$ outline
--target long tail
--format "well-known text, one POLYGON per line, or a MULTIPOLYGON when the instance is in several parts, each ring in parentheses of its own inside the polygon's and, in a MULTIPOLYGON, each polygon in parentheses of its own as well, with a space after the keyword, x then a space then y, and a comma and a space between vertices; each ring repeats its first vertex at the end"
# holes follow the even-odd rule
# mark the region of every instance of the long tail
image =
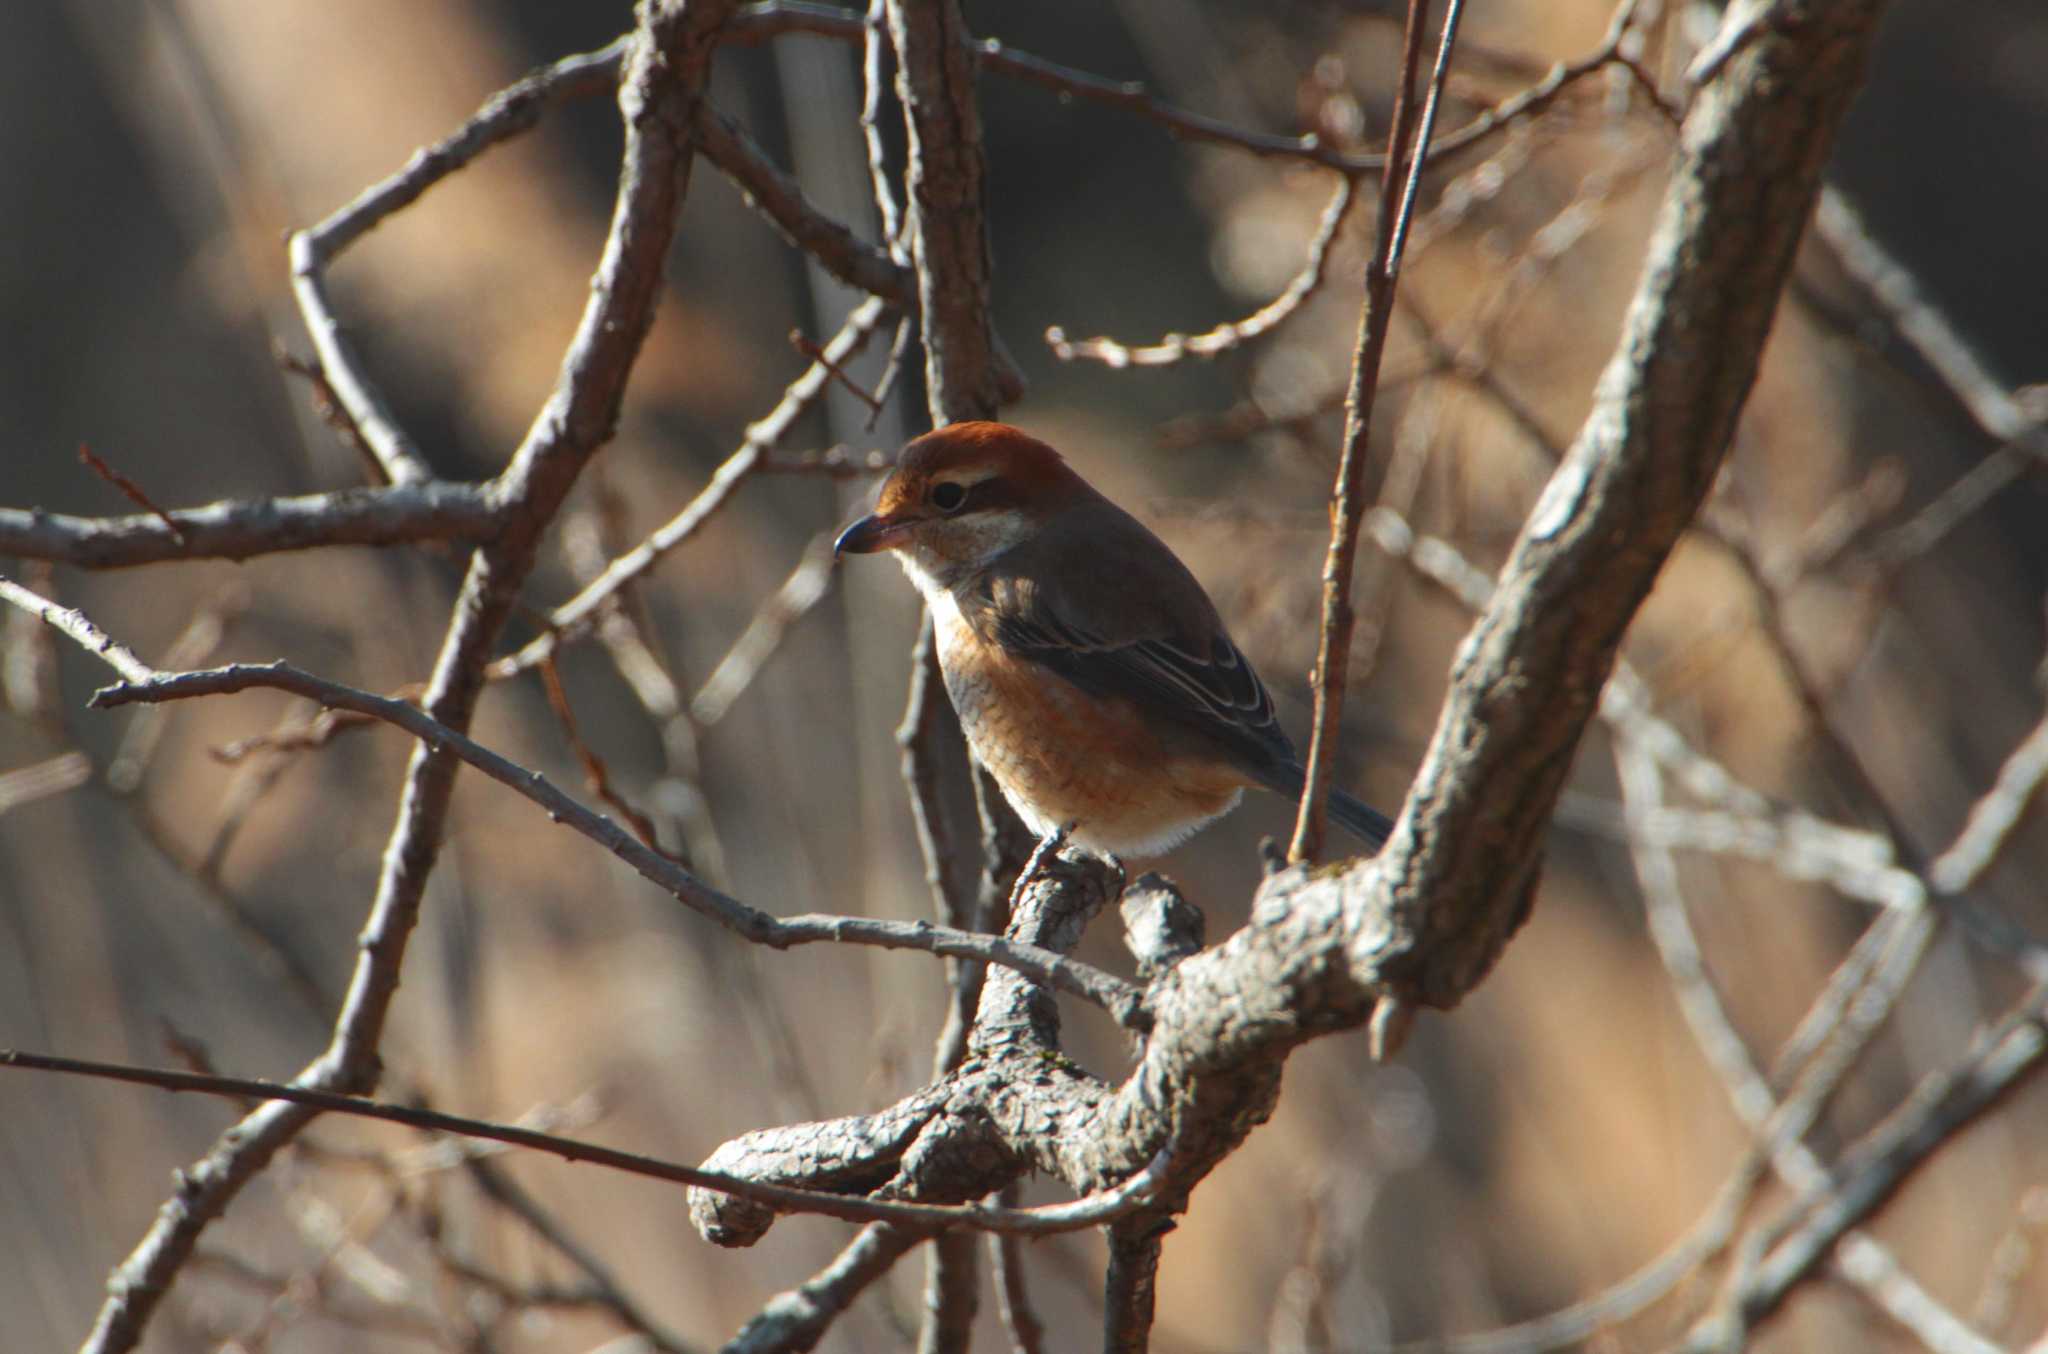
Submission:
MULTIPOLYGON (((1352 795, 1334 787, 1330 790, 1327 806, 1328 817, 1363 842, 1374 855, 1386 844, 1393 826, 1392 821, 1352 795)), ((1267 771, 1260 779, 1269 788, 1298 803, 1304 788, 1305 772, 1299 764, 1287 764, 1267 771)))
POLYGON ((1384 815, 1342 790, 1331 788, 1327 805, 1328 816, 1366 844, 1370 853, 1377 854, 1387 842, 1394 823, 1384 815))

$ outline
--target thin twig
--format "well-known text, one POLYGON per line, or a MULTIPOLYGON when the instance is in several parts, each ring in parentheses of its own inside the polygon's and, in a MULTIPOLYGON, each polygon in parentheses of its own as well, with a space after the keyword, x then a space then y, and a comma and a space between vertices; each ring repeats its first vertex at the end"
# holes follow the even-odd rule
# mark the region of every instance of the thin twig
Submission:
POLYGON ((881 124, 883 108, 888 95, 888 68, 893 65, 894 55, 887 26, 887 0, 871 0, 862 21, 861 39, 863 51, 863 99, 860 117, 872 193, 882 240, 897 263, 908 263, 907 242, 903 232, 903 207, 889 172, 881 124))
MULTIPOLYGON (((1207 116, 1174 107, 1156 98, 1139 82, 1110 80, 1014 50, 989 38, 977 45, 976 52, 985 68, 1047 89, 1064 98, 1085 100, 1129 111, 1165 127, 1175 136, 1188 141, 1220 145, 1259 155, 1314 163, 1355 178, 1379 172, 1387 165, 1384 153, 1347 154, 1313 134, 1289 136, 1250 131, 1207 116)), ((1425 161, 1429 163, 1480 142, 1497 131, 1543 110, 1584 78, 1614 65, 1626 70, 1662 117, 1675 124, 1681 117, 1675 105, 1660 92, 1650 74, 1623 53, 1620 39, 1611 31, 1608 39, 1595 51, 1575 61, 1557 63, 1541 81, 1491 107, 1429 145, 1425 161)))
POLYGON ((1415 106, 1427 0, 1410 0, 1393 118, 1388 141, 1390 160, 1382 181, 1376 246, 1366 273, 1365 296, 1347 396, 1344 447, 1331 497, 1331 534, 1322 577, 1322 611, 1314 679, 1314 713, 1304 786, 1289 852, 1290 861, 1314 861, 1322 851, 1327 790, 1333 779, 1354 620, 1350 597, 1358 537, 1365 508, 1362 479, 1383 353, 1391 323, 1403 252, 1418 193, 1423 157, 1416 149, 1429 143, 1463 8, 1463 0, 1449 0, 1436 61, 1417 123, 1415 106))
POLYGON ((825 362, 831 374, 843 388, 869 409, 871 418, 879 415, 883 407, 883 399, 862 386, 837 362, 827 357, 822 348, 799 329, 792 329, 788 335, 791 346, 800 354, 813 360, 825 362))
POLYGON ((1936 889, 1949 894, 1960 894, 1974 887, 2011 840, 2012 833, 2048 779, 2048 715, 2033 730, 2004 761, 1993 785, 1972 805, 1963 828, 1951 846, 1932 862, 1927 875, 1936 889))
MULTIPOLYGON (((1015 1236, 991 1233, 987 1239, 987 1253, 999 1315, 1011 1346, 1011 1354, 1046 1354, 1045 1328, 1030 1299, 1024 1273, 1022 1248, 1015 1236)), ((1017 1185, 1011 1184, 1002 1191, 1000 1201, 1004 1206, 1015 1207, 1017 1185)))
MULTIPOLYGON (((684 509, 633 549, 613 561, 603 573, 550 613, 544 633, 491 666, 491 677, 501 679, 529 670, 565 643, 590 631, 608 598, 650 571, 661 559, 688 540, 719 511, 826 390, 831 380, 830 368, 816 360, 787 389, 774 410, 748 427, 741 445, 714 473, 710 481, 684 509)), ((854 310, 824 352, 831 361, 840 364, 854 356, 890 314, 886 304, 872 297, 854 310)))
POLYGON ((86 443, 81 442, 78 447, 78 456, 81 462, 100 478, 113 486, 133 503, 161 521, 180 545, 186 544, 185 536, 179 525, 132 480, 114 468, 94 453, 86 443))
POLYGON ((607 766, 584 740, 553 656, 541 664, 542 684, 549 704, 584 772, 586 788, 622 817, 644 845, 665 855, 651 818, 613 789, 607 766))
POLYGON ((5 601, 37 617, 107 663, 129 681, 149 681, 155 672, 124 646, 113 640, 96 626, 80 611, 61 606, 0 575, 0 601, 5 601))
MULTIPOLYGON (((910 271, 884 250, 866 242, 811 201, 795 178, 778 167, 742 126, 706 105, 700 114, 698 128, 706 158, 723 171, 778 228, 790 244, 832 276, 855 290, 883 299, 902 312, 916 309, 915 283, 910 271)), ((819 355, 814 347, 804 354, 816 361, 819 355)))
POLYGON ((1326 278, 1332 244, 1341 231, 1357 198, 1355 179, 1341 176, 1309 245, 1302 268, 1276 298, 1248 316, 1194 336, 1171 332, 1153 345, 1130 347, 1107 337, 1069 340, 1059 325, 1046 329, 1045 341, 1060 361, 1091 360, 1115 369, 1137 366, 1170 366, 1191 357, 1207 360, 1232 351, 1274 330, 1300 310, 1320 290, 1326 278))
POLYGON ((472 1153, 463 1155, 462 1167, 483 1194, 514 1217, 585 1276, 589 1303, 609 1311, 623 1324, 640 1335, 661 1354, 685 1354, 689 1347, 677 1336, 663 1329, 626 1290, 608 1265, 593 1250, 573 1235, 496 1161, 472 1153))
POLYGON ((355 424, 317 359, 297 356, 279 340, 273 342, 273 356, 282 371, 302 378, 311 393, 315 414, 351 448, 358 454, 372 478, 385 478, 383 466, 355 424))
MULTIPOLYGON (((489 489, 497 532, 473 557, 447 626, 421 715, 442 727, 467 728, 482 689, 485 664, 533 564, 535 547, 586 462, 613 434, 625 384, 647 333, 688 181, 690 140, 669 130, 687 126, 708 77, 712 39, 734 7, 730 0, 699 0, 684 11, 643 9, 621 85, 627 116, 619 193, 588 303, 562 362, 557 383, 507 467, 489 489)), ((457 762, 424 743, 413 750, 393 828, 381 857, 376 893, 361 930, 358 956, 326 1050, 302 1069, 298 1081, 322 1091, 360 1092, 376 1082, 385 1027, 410 938, 442 844, 457 762)), ((134 1346, 203 1232, 315 1114, 310 1108, 272 1099, 220 1136, 208 1154, 185 1170, 147 1232, 107 1279, 108 1295, 84 1347, 91 1354, 117 1354, 134 1346)), ((329 225, 364 229, 381 214, 351 208, 329 225)), ((395 479, 416 471, 402 456, 387 459, 395 479)), ((301 235, 293 252, 309 264, 316 249, 301 235)), ((408 189, 402 175, 385 186, 401 197, 408 189)))
POLYGON ((688 713, 701 730, 721 721, 775 653, 792 625, 811 611, 829 592, 836 569, 832 547, 833 533, 827 532, 814 537, 783 584, 767 599, 691 700, 688 713))
POLYGON ((1883 1206, 1916 1170, 2041 1066, 2048 1051, 2048 1030, 2042 1023, 2048 988, 2036 987, 1967 1058, 1924 1079, 1904 1104, 1858 1143, 1821 1185, 1793 1203, 1748 1252, 1720 1309, 1696 1325, 1682 1347, 1697 1354, 1737 1349, 1816 1265, 1824 1261, 1846 1234, 1883 1206))
POLYGON ((762 474, 813 475, 837 479, 870 478, 886 474, 895 462, 891 453, 875 450, 862 453, 842 444, 817 452, 763 458, 755 471, 762 474))
MULTIPOLYGON (((228 622, 249 607, 249 589, 237 579, 216 591, 213 597, 198 607, 161 659, 165 666, 176 668, 197 667, 209 661, 227 634, 228 622)), ((168 710, 143 711, 129 721, 115 752, 105 766, 106 787, 119 797, 138 792, 168 725, 168 710)))
POLYGON ((824 1269, 794 1289, 776 1295, 721 1348, 719 1354, 791 1354, 812 1349, 824 1333, 859 1293, 888 1272, 898 1260, 924 1238, 925 1233, 877 1221, 866 1226, 824 1269))
POLYGON ((1062 955, 992 936, 876 918, 807 914, 778 918, 719 892, 606 817, 586 808, 535 771, 520 766, 437 721, 413 705, 357 690, 279 662, 260 665, 241 664, 187 673, 151 673, 145 668, 135 680, 102 689, 92 698, 95 708, 232 693, 257 688, 285 690, 328 706, 366 713, 415 735, 431 755, 452 755, 533 801, 555 820, 597 843, 694 910, 754 942, 778 948, 829 941, 919 951, 998 963, 1102 1007, 1121 1023, 1142 1029, 1145 1022, 1141 994, 1126 982, 1062 955))
POLYGON ((881 1221, 926 1230, 960 1226, 1040 1237, 1099 1226, 1147 1206, 1166 1164, 1161 1159, 1112 1188, 1068 1203, 1010 1210, 984 1204, 938 1205, 852 1197, 767 1183, 757 1179, 698 1168, 533 1130, 264 1079, 231 1077, 51 1056, 0 1048, 0 1067, 74 1075, 258 1102, 289 1103, 317 1110, 395 1123, 421 1130, 495 1141, 634 1175, 723 1193, 760 1202, 783 1212, 820 1214, 863 1223, 881 1221))
POLYGON ((380 390, 369 380, 334 310, 327 291, 326 266, 361 236, 491 148, 535 126, 549 108, 568 99, 591 96, 615 86, 630 38, 624 36, 598 51, 564 58, 493 95, 464 126, 434 145, 416 152, 405 168, 368 189, 316 227, 294 233, 289 244, 294 291, 328 385, 362 440, 393 485, 418 484, 435 478, 416 447, 398 424, 380 390))
POLYGON ((90 781, 94 770, 91 759, 81 751, 72 750, 0 774, 0 814, 70 791, 90 781))
POLYGON ((2048 424, 1999 381, 1956 324, 1924 295, 1915 277, 1873 238, 1852 202, 1837 188, 1825 188, 1814 215, 1815 230, 1844 268, 1995 448, 1953 491, 1969 486, 1964 505, 1949 505, 1946 494, 1906 523, 1890 531, 1876 546, 1880 562, 1893 567, 1932 548, 1964 514, 2018 479, 2029 464, 2048 464, 2048 424))
MULTIPOLYGON (((1679 884, 1676 862, 1668 851, 1631 833, 1630 846, 1655 941, 1696 1042, 1725 1087, 1738 1117, 1752 1133, 1779 1178, 1798 1191, 1825 1187, 1829 1171, 1803 1140, 1897 1006, 1936 933, 1938 916, 1924 900, 1915 910, 1888 913, 1872 925, 1869 935, 1839 968, 1803 1025, 1825 1028, 1829 1042, 1824 1056, 1790 1062, 1800 1070, 1794 1090, 1780 1103, 1754 1062, 1706 969, 1679 884)), ((1862 1232, 1849 1232, 1836 1271, 1933 1348, 1948 1354, 1989 1354, 1982 1342, 1972 1340, 1967 1325, 1926 1292, 1882 1243, 1862 1232)), ((1646 748, 1625 738, 1617 741, 1616 759, 1632 823, 1656 809, 1662 799, 1661 771, 1646 748)))
MULTIPOLYGON (((209 749, 210 755, 221 764, 236 765, 256 752, 291 753, 318 749, 327 745, 340 733, 372 726, 376 721, 369 716, 331 709, 320 711, 311 718, 287 723, 269 732, 238 739, 209 749)), ((416 700, 423 688, 415 687, 399 694, 401 699, 416 700)))

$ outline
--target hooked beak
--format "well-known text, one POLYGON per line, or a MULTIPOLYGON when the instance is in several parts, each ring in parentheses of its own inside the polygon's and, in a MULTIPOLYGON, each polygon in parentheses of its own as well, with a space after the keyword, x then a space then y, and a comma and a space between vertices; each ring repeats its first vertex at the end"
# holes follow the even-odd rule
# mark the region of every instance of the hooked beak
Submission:
POLYGON ((865 554, 891 549, 908 535, 911 523, 903 520, 892 520, 879 514, 863 517, 846 528, 837 539, 834 546, 835 558, 848 553, 865 554))

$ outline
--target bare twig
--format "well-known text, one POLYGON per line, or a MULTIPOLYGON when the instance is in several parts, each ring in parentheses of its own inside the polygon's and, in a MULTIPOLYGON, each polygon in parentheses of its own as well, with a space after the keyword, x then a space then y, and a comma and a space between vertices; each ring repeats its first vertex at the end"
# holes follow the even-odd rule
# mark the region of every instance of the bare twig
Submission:
MULTIPOLYGON (((498 531, 471 562, 430 682, 421 716, 453 730, 467 727, 482 687, 484 666, 533 562, 535 545, 585 464, 615 429, 626 379, 652 321, 664 264, 688 181, 690 126, 706 80, 714 36, 733 8, 732 0, 698 0, 685 11, 648 8, 632 44, 619 92, 627 137, 614 216, 587 307, 564 358, 558 383, 511 462, 490 490, 498 531)), ((375 1083, 384 1028, 410 934, 439 853, 457 762, 422 742, 413 752, 397 817, 382 858, 377 893, 361 933, 359 957, 327 1050, 300 1072, 300 1084, 322 1091, 358 1091, 375 1083)), ((225 1133, 207 1156, 186 1171, 147 1234, 108 1279, 109 1294, 84 1348, 102 1354, 131 1349, 205 1228, 315 1113, 305 1106, 272 1099, 225 1133)), ((433 175, 398 176, 332 220, 319 236, 294 239, 295 274, 318 290, 318 265, 346 240, 425 188, 433 175)), ((424 473, 400 436, 379 450, 395 481, 424 473)), ((350 411, 374 448, 379 434, 364 419, 369 404, 350 411)), ((323 350, 323 364, 346 398, 332 354, 323 350)))
MULTIPOLYGON (((1380 153, 1348 154, 1312 133, 1293 136, 1256 132, 1158 100, 1141 82, 1112 80, 1017 50, 992 38, 971 43, 970 50, 981 68, 1046 89, 1062 98, 1089 102, 1129 112, 1162 126, 1179 139, 1228 147, 1258 155, 1310 162, 1355 178, 1382 171, 1387 159, 1380 153)), ((1660 91, 1653 76, 1628 51, 1624 40, 1635 5, 1622 3, 1601 46, 1580 59, 1555 64, 1541 81, 1489 108, 1428 146, 1427 160, 1433 161, 1477 143, 1501 129, 1541 111, 1590 75, 1613 66, 1623 68, 1662 118, 1675 124, 1681 115, 1677 105, 1660 91)), ((843 8, 804 0, 767 0, 750 6, 733 28, 734 40, 759 40, 796 30, 851 42, 861 39, 861 20, 843 8)))
POLYGON ((1061 361, 1092 360, 1112 368, 1172 365, 1190 357, 1209 359, 1237 349, 1274 330, 1301 309, 1323 287, 1332 246, 1356 201, 1356 180, 1342 176, 1322 214, 1316 232, 1309 245, 1302 268, 1278 297, 1247 317, 1196 335, 1168 334, 1157 343, 1133 348, 1106 337, 1070 341, 1058 325, 1047 329, 1044 340, 1061 361))
POLYGON ((701 729, 717 724, 752 683, 780 645, 790 627, 808 613, 828 594, 834 575, 833 534, 829 532, 814 537, 783 584, 764 603, 691 700, 688 713, 701 729))
MULTIPOLYGON (((72 741, 62 714, 64 702, 59 683, 59 633, 40 619, 40 612, 14 607, 0 613, 0 707, 37 725, 52 739, 60 743, 72 741)), ((48 560, 25 560, 26 588, 47 604, 57 593, 55 569, 48 560)))
POLYGON ((630 1174, 747 1198, 786 1212, 820 1214, 857 1222, 890 1222, 927 1231, 958 1226, 1043 1237, 1103 1225, 1147 1205, 1158 1180, 1158 1170, 1141 1171, 1112 1189, 1064 1204, 1012 1210, 983 1204, 937 1205, 859 1198, 770 1184, 754 1178, 692 1167, 533 1130, 311 1088, 300 1084, 131 1066, 0 1049, 0 1067, 91 1077, 165 1089, 302 1107, 395 1123, 417 1129, 500 1142, 630 1174))
POLYGON ((1463 11, 1463 0, 1449 0, 1436 61, 1417 123, 1419 65, 1427 0, 1411 0, 1380 198, 1377 241, 1366 274, 1365 294, 1347 398, 1344 447, 1331 497, 1331 535, 1322 576, 1323 595, 1317 659, 1313 679, 1315 701, 1304 788, 1288 857, 1294 862, 1316 859, 1322 851, 1327 792, 1334 775, 1335 750, 1341 721, 1354 617, 1350 599, 1357 541, 1365 506, 1361 483, 1382 359, 1391 321, 1402 256, 1419 189, 1423 157, 1419 149, 1429 142, 1463 11))
MULTIPOLYGON (((162 663, 174 669, 200 666, 212 658, 226 634, 229 621, 249 605, 249 590, 237 580, 222 588, 196 610, 164 654, 162 663)), ((141 711, 129 721, 114 755, 106 762, 105 784, 116 795, 131 795, 139 789, 166 730, 168 710, 141 711)))
POLYGON ((798 329, 792 329, 789 335, 790 344, 800 354, 813 360, 824 361, 833 376, 845 390, 870 410, 870 426, 883 410, 884 402, 881 396, 864 388, 838 363, 828 358, 821 347, 798 329))
MULTIPOLYGON (((1645 897, 1651 931, 1693 1034, 1727 1091, 1738 1116, 1751 1131, 1778 1176, 1794 1189, 1806 1191, 1825 1187, 1829 1171, 1802 1140, 1896 1006, 1936 933, 1937 914, 1924 901, 1915 909, 1885 914, 1839 969, 1804 1024, 1827 1030, 1828 1054, 1801 1069, 1794 1091, 1781 1104, 1752 1060, 1704 965, 1669 851, 1631 834, 1631 852, 1645 897)), ((1937 1351, 1988 1354, 1962 1322, 1922 1288, 1883 1244, 1863 1232, 1847 1232, 1835 1270, 1937 1351)), ((1617 762, 1632 821, 1655 809, 1661 798, 1660 770, 1644 746, 1624 739, 1617 744, 1617 762)))
MULTIPOLYGON (((372 717, 352 711, 320 710, 311 718, 283 725, 269 732, 234 740, 209 750, 216 761, 233 766, 258 752, 288 753, 318 749, 325 746, 342 732, 369 727, 376 722, 372 717)), ((416 699, 423 689, 416 688, 402 698, 416 699)))
POLYGON ((925 1237, 922 1232, 879 1222, 867 1225, 826 1268, 796 1288, 774 1296, 721 1350, 719 1354, 788 1354, 811 1349, 860 1292, 887 1273, 898 1259, 925 1237))
POLYGON ((498 1163, 474 1154, 465 1154, 461 1165, 483 1194, 522 1222, 529 1230, 584 1274, 590 1303, 610 1311, 623 1324, 643 1336, 660 1354, 686 1354, 688 1347, 680 1338, 664 1330, 629 1294, 608 1265, 595 1252, 573 1235, 498 1163))
POLYGON ((1826 1181, 1794 1203, 1746 1254, 1721 1308, 1695 1326, 1682 1348, 1703 1354, 1740 1348, 1750 1331, 1770 1316, 1799 1282, 1830 1254, 1844 1235, 1880 1208, 1921 1165, 2041 1066, 2048 1049, 2048 1032, 2041 1020, 2048 989, 2037 988, 1965 1060, 1924 1079, 1905 1103, 1852 1149, 1826 1181))
MULTIPOLYGON (((826 391, 831 379, 830 368, 816 360, 787 389, 774 411, 749 426, 741 445, 718 469, 702 491, 679 513, 632 550, 618 558, 572 598, 551 611, 546 632, 492 665, 490 676, 502 679, 530 669, 566 641, 581 637, 593 626, 607 599, 651 570, 663 557, 692 537, 761 465, 770 452, 826 391)), ((854 310, 837 336, 826 346, 825 353, 835 364, 853 357, 889 315, 887 304, 872 298, 854 310)))
POLYGON ((155 675, 154 670, 98 628, 80 611, 60 606, 0 575, 0 599, 36 616, 86 650, 95 654, 129 681, 148 681, 155 675))
MULTIPOLYGON (((858 291, 881 298, 899 311, 916 309, 914 278, 888 252, 860 239, 852 230, 830 217, 809 199, 795 179, 778 167, 744 128, 707 105, 700 116, 699 131, 705 156, 746 193, 750 201, 778 227, 791 244, 835 278, 858 291)), ((820 355, 813 350, 804 354, 816 361, 820 355)))
POLYGON ((289 244, 294 289, 325 379, 361 439, 393 485, 417 484, 434 476, 362 368, 327 295, 326 266, 365 233, 494 146, 533 127, 550 107, 565 100, 601 93, 615 84, 630 40, 624 36, 598 51, 564 58, 494 95, 465 125, 435 145, 417 152, 405 168, 369 189, 318 226, 294 233, 289 244))
POLYGON ((182 529, 134 482, 93 453, 87 444, 79 443, 78 452, 79 460, 101 479, 112 485, 133 503, 160 520, 180 545, 186 544, 182 529))
POLYGON ((1880 562, 1893 567, 1934 547, 1966 513, 2018 479, 2028 465, 2048 463, 2048 424, 1992 375, 1989 366, 1950 318, 1925 297, 1912 273, 1892 257, 1869 232, 1856 208, 1837 188, 1824 189, 1815 216, 1816 233, 1984 435, 1995 447, 1980 465, 1913 518, 1881 537, 1876 549, 1880 562))
POLYGON ((605 763, 584 740, 554 659, 550 657, 541 664, 542 684, 551 710, 560 724, 583 771, 587 789, 621 816, 644 845, 665 855, 651 819, 614 789, 605 763))
POLYGON ((804 914, 779 919, 717 891, 604 816, 582 806, 539 773, 523 768, 436 720, 413 705, 347 687, 282 664, 235 665, 195 672, 157 674, 144 669, 135 680, 100 690, 93 699, 98 708, 229 693, 256 688, 282 689, 335 708, 355 710, 395 725, 416 736, 431 756, 453 756, 532 800, 556 820, 607 849, 686 905, 754 942, 780 948, 825 941, 912 950, 999 963, 1103 1007, 1121 1022, 1143 1026, 1141 996, 1127 983, 1064 956, 990 936, 875 918, 804 914))
POLYGON ((1993 785, 1972 805, 1965 826, 1952 844, 1929 866, 1928 877, 1935 888, 1947 894, 1960 894, 1972 888, 2011 840, 2011 834, 2048 780, 2048 716, 2044 718, 2004 761, 1993 785))
MULTIPOLYGON (((1022 1248, 1017 1237, 991 1233, 987 1239, 987 1254, 1000 1318, 1011 1345, 1011 1354, 1045 1354, 1045 1328, 1030 1300, 1024 1273, 1022 1248)), ((1002 1192, 1004 1206, 1014 1206, 1017 1189, 1012 1184, 1002 1192)))
POLYGON ((860 118, 872 192, 882 240, 896 263, 907 264, 910 256, 903 232, 903 209, 888 168, 881 123, 894 52, 887 24, 887 0, 870 0, 862 23, 863 73, 863 98, 860 118))
POLYGON ((356 426, 317 359, 301 357, 291 352, 281 341, 273 341, 273 355, 282 370, 304 380, 312 394, 314 411, 346 444, 359 454, 370 476, 379 479, 385 478, 383 466, 356 426))
POLYGON ((891 453, 875 450, 861 453, 843 444, 816 452, 764 458, 757 468, 757 474, 813 475, 837 479, 856 479, 874 477, 887 473, 894 463, 891 453))

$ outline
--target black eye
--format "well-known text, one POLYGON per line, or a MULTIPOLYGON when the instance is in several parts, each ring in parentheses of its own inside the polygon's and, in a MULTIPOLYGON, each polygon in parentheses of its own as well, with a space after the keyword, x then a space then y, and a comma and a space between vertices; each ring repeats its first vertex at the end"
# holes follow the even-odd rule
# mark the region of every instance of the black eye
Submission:
POLYGON ((967 489, 961 484, 954 482, 940 482, 932 487, 929 496, 932 503, 942 511, 950 513, 959 509, 967 499, 967 489))

